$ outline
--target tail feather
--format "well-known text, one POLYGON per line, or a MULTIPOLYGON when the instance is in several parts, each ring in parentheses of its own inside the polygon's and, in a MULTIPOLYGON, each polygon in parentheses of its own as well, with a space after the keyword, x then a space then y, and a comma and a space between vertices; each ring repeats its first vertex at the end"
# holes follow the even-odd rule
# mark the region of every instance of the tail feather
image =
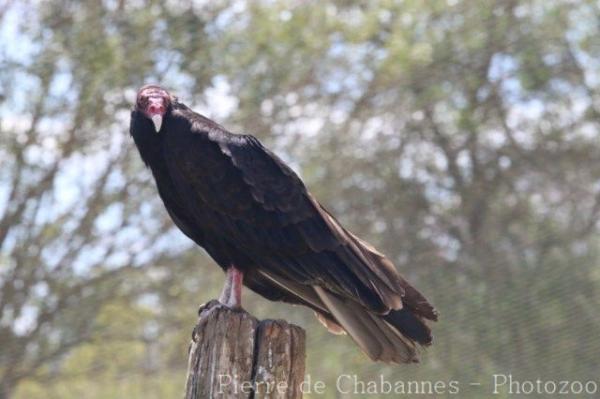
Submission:
POLYGON ((366 309, 357 302, 343 298, 321 287, 305 285, 261 271, 262 276, 297 299, 297 301, 311 307, 317 314, 318 319, 333 333, 339 334, 345 331, 372 360, 378 361, 400 363, 411 363, 418 362, 418 344, 426 346, 432 343, 431 331, 420 316, 418 316, 409 308, 394 310, 385 315, 376 314, 366 309))
POLYGON ((403 309, 390 311, 387 315, 383 316, 383 319, 405 336, 417 342, 422 345, 427 346, 432 343, 432 336, 430 328, 417 316, 408 309, 404 307, 403 309))
POLYGON ((373 360, 377 361, 401 363, 409 363, 418 361, 416 348, 413 342, 406 338, 397 330, 379 316, 367 311, 357 304, 348 302, 327 291, 315 285, 314 290, 340 325, 344 328, 362 350, 373 360))

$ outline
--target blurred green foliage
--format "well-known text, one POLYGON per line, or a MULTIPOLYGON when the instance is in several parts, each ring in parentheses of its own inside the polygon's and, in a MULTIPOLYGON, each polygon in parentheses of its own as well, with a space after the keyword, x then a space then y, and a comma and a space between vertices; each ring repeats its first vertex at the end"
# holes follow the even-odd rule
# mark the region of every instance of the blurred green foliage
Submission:
POLYGON ((283 317, 308 329, 308 375, 327 382, 326 394, 306 397, 344 398, 334 387, 339 374, 355 374, 363 380, 461 381, 460 398, 481 398, 490 393, 493 373, 511 373, 520 379, 598 380, 600 348, 600 274, 598 266, 598 219, 600 215, 600 90, 600 9, 597 2, 556 0, 307 2, 281 1, 184 2, 166 1, 54 1, 0 5, 3 41, 0 45, 0 155, 5 161, 0 172, 0 347, 0 398, 164 398, 182 395, 188 344, 198 305, 218 295, 223 275, 210 259, 173 229, 128 136, 128 112, 136 89, 144 83, 160 82, 190 105, 235 131, 255 134, 292 164, 313 192, 344 224, 388 254, 398 267, 441 310, 433 347, 424 353, 421 365, 401 367, 370 363, 348 339, 328 335, 307 309, 269 303, 248 292, 246 308, 260 318, 283 317), (92 187, 70 200, 70 192, 79 186, 92 187), (73 253, 61 259, 66 247, 73 253))

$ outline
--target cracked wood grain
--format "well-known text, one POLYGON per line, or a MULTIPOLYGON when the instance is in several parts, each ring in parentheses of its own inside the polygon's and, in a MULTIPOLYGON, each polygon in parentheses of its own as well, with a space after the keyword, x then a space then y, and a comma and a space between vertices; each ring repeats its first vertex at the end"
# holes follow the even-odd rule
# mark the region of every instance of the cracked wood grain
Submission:
POLYGON ((269 320, 259 321, 244 310, 232 310, 214 300, 199 309, 199 319, 193 333, 189 354, 185 399, 211 399, 215 398, 240 399, 297 399, 302 397, 300 386, 304 378, 305 348, 305 331, 299 327, 280 320, 269 320))

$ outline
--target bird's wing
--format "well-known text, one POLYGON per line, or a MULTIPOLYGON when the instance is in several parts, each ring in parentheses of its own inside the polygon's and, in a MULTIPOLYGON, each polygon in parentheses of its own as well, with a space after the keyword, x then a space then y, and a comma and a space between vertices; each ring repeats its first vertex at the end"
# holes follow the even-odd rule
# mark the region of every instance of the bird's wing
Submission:
POLYGON ((214 218, 211 222, 217 225, 225 240, 229 240, 268 273, 306 285, 322 287, 342 297, 356 301, 372 311, 383 314, 407 306, 423 317, 435 319, 435 312, 422 295, 400 276, 390 261, 367 244, 344 229, 307 191, 299 177, 275 155, 268 150, 253 136, 231 134, 217 127, 198 132, 192 123, 192 138, 174 156, 167 159, 171 169, 182 175, 176 182, 188 193, 192 192, 213 211, 214 218))

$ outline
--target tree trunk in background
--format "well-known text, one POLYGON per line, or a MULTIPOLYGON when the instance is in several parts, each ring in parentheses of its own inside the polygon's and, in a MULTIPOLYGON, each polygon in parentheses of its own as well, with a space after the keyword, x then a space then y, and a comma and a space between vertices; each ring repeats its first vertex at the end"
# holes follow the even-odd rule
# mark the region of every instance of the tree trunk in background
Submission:
POLYGON ((0 399, 9 399, 11 396, 13 387, 12 386, 0 385, 0 399))
POLYGON ((216 301, 211 301, 200 309, 200 318, 194 330, 189 355, 185 399, 202 399, 225 398, 229 399, 264 398, 298 399, 302 397, 300 386, 304 378, 305 346, 305 332, 299 327, 280 320, 271 320, 259 321, 244 310, 232 310, 223 306, 216 301))

